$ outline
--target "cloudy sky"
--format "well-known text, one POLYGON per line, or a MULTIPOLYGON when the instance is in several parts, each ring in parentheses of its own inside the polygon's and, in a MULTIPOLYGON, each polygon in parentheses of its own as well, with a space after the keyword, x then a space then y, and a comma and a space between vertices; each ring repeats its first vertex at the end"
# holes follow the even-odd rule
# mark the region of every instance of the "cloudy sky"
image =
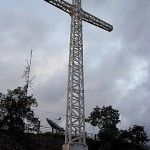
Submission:
MULTIPOLYGON (((112 32, 108 32, 87 23, 83 22, 84 56, 85 93, 85 100, 86 118, 95 106, 99 106, 99 107, 111 105, 120 112, 121 123, 119 124, 119 128, 126 129, 135 124, 145 126, 146 131, 150 134, 150 123, 149 119, 150 111, 150 46, 149 42, 150 38, 150 23, 149 18, 150 10, 149 8, 150 4, 149 0, 96 0, 82 0, 82 9, 113 25, 114 29, 112 32)), ((33 54, 31 72, 31 77, 35 76, 32 87, 28 90, 35 95, 39 105, 35 110, 42 123, 48 117, 55 120, 61 116, 62 118, 60 125, 64 127, 65 121, 65 117, 67 85, 67 78, 70 26, 70 16, 64 12, 47 3, 42 0, 6 0, 4 1, 0 1, 0 92, 6 93, 7 89, 13 89, 24 84, 24 78, 21 78, 25 69, 26 59, 30 59, 30 50, 33 49, 33 54)), ((96 132, 93 128, 86 124, 86 130, 90 132, 96 132)), ((67 0, 70 4, 72 0, 67 0)))

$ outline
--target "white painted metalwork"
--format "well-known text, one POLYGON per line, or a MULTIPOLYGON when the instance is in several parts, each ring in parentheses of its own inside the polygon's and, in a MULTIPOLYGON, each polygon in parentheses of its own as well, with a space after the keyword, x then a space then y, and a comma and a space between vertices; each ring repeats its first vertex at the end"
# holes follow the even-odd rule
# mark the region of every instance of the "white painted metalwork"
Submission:
POLYGON ((72 0, 72 4, 69 3, 62 0, 44 0, 47 2, 70 14, 71 18, 71 22, 70 43, 69 60, 68 77, 68 81, 67 98, 66 119, 65 141, 65 144, 72 144, 76 143, 86 145, 85 138, 85 125, 84 94, 84 84, 83 65, 83 49, 82 28, 82 20, 101 28, 108 31, 112 31, 113 30, 113 26, 107 23, 88 13, 82 10, 81 5, 81 0, 72 0))

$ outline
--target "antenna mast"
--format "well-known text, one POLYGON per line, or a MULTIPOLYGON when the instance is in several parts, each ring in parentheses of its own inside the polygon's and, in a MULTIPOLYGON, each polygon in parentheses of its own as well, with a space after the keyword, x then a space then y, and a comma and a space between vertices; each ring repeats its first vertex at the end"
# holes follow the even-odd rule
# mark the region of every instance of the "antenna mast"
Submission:
POLYGON ((28 88, 31 87, 32 81, 34 77, 30 80, 30 73, 31 69, 32 57, 33 50, 31 48, 30 58, 29 63, 27 59, 26 60, 27 65, 25 66, 25 70, 23 76, 24 78, 25 76, 25 83, 26 83, 24 87, 24 89, 26 93, 27 96, 28 92, 28 88))

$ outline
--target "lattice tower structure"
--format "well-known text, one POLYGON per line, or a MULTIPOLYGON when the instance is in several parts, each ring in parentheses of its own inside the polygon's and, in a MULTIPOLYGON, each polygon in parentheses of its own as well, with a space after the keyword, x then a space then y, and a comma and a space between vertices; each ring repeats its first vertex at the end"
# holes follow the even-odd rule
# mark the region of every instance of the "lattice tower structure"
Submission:
POLYGON ((72 4, 62 0, 43 0, 70 14, 71 18, 71 22, 70 41, 69 60, 68 73, 68 82, 67 97, 66 118, 65 142, 65 144, 79 143, 85 145, 86 145, 85 138, 85 118, 84 99, 84 84, 83 63, 83 48, 82 27, 82 20, 98 27, 110 32, 111 31, 113 30, 113 26, 92 15, 87 12, 84 11, 81 7, 81 0, 72 0, 72 4))

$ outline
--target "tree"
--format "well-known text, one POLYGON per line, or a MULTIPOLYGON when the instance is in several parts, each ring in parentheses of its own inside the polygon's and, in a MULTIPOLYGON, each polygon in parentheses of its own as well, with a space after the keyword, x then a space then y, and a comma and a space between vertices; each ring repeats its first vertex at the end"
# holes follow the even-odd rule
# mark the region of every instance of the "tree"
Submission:
POLYGON ((146 146, 146 144, 149 140, 147 135, 144 129, 144 126, 135 125, 134 124, 132 128, 131 126, 128 130, 120 130, 120 134, 119 138, 123 141, 122 142, 127 143, 131 146, 129 147, 137 150, 140 149, 138 150, 143 150, 147 149, 146 146))
POLYGON ((95 109, 94 107, 94 111, 90 113, 90 116, 86 119, 86 123, 87 122, 94 126, 97 126, 100 130, 98 134, 98 136, 99 136, 101 140, 108 141, 106 140, 111 141, 117 136, 118 132, 118 128, 116 127, 119 122, 120 122, 119 117, 119 111, 112 108, 112 106, 108 106, 108 107, 103 106, 102 108, 99 108, 97 105, 95 109))
POLYGON ((112 106, 108 106, 108 107, 103 106, 102 108, 99 108, 97 105, 95 109, 94 107, 94 111, 90 113, 90 116, 85 120, 91 124, 91 125, 96 126, 101 130, 109 127, 114 127, 120 122, 119 117, 119 111, 112 108, 112 106))
POLYGON ((92 112, 91 111, 90 115, 85 121, 89 123, 93 126, 97 126, 100 129, 98 135, 100 139, 101 145, 101 149, 107 149, 109 145, 110 147, 108 148, 112 149, 112 147, 117 150, 124 149, 148 150, 148 148, 146 144, 149 140, 147 135, 145 131, 143 126, 135 125, 127 130, 120 130, 117 128, 117 124, 120 122, 119 117, 119 111, 112 108, 112 106, 105 107, 99 108, 97 105, 92 112))
POLYGON ((5 118, 9 124, 9 129, 12 131, 16 130, 19 131, 25 131, 25 123, 36 125, 38 121, 38 118, 36 118, 34 112, 31 108, 32 106, 36 107, 37 106, 37 102, 35 98, 33 98, 33 95, 28 96, 26 92, 24 87, 19 87, 13 90, 7 90, 7 94, 4 94, 0 93, 0 109, 1 109, 6 112, 6 116, 5 118))
POLYGON ((149 141, 148 137, 144 129, 144 126, 134 125, 133 125, 132 129, 130 126, 129 131, 129 136, 130 142, 133 146, 138 147, 145 144, 149 141))

